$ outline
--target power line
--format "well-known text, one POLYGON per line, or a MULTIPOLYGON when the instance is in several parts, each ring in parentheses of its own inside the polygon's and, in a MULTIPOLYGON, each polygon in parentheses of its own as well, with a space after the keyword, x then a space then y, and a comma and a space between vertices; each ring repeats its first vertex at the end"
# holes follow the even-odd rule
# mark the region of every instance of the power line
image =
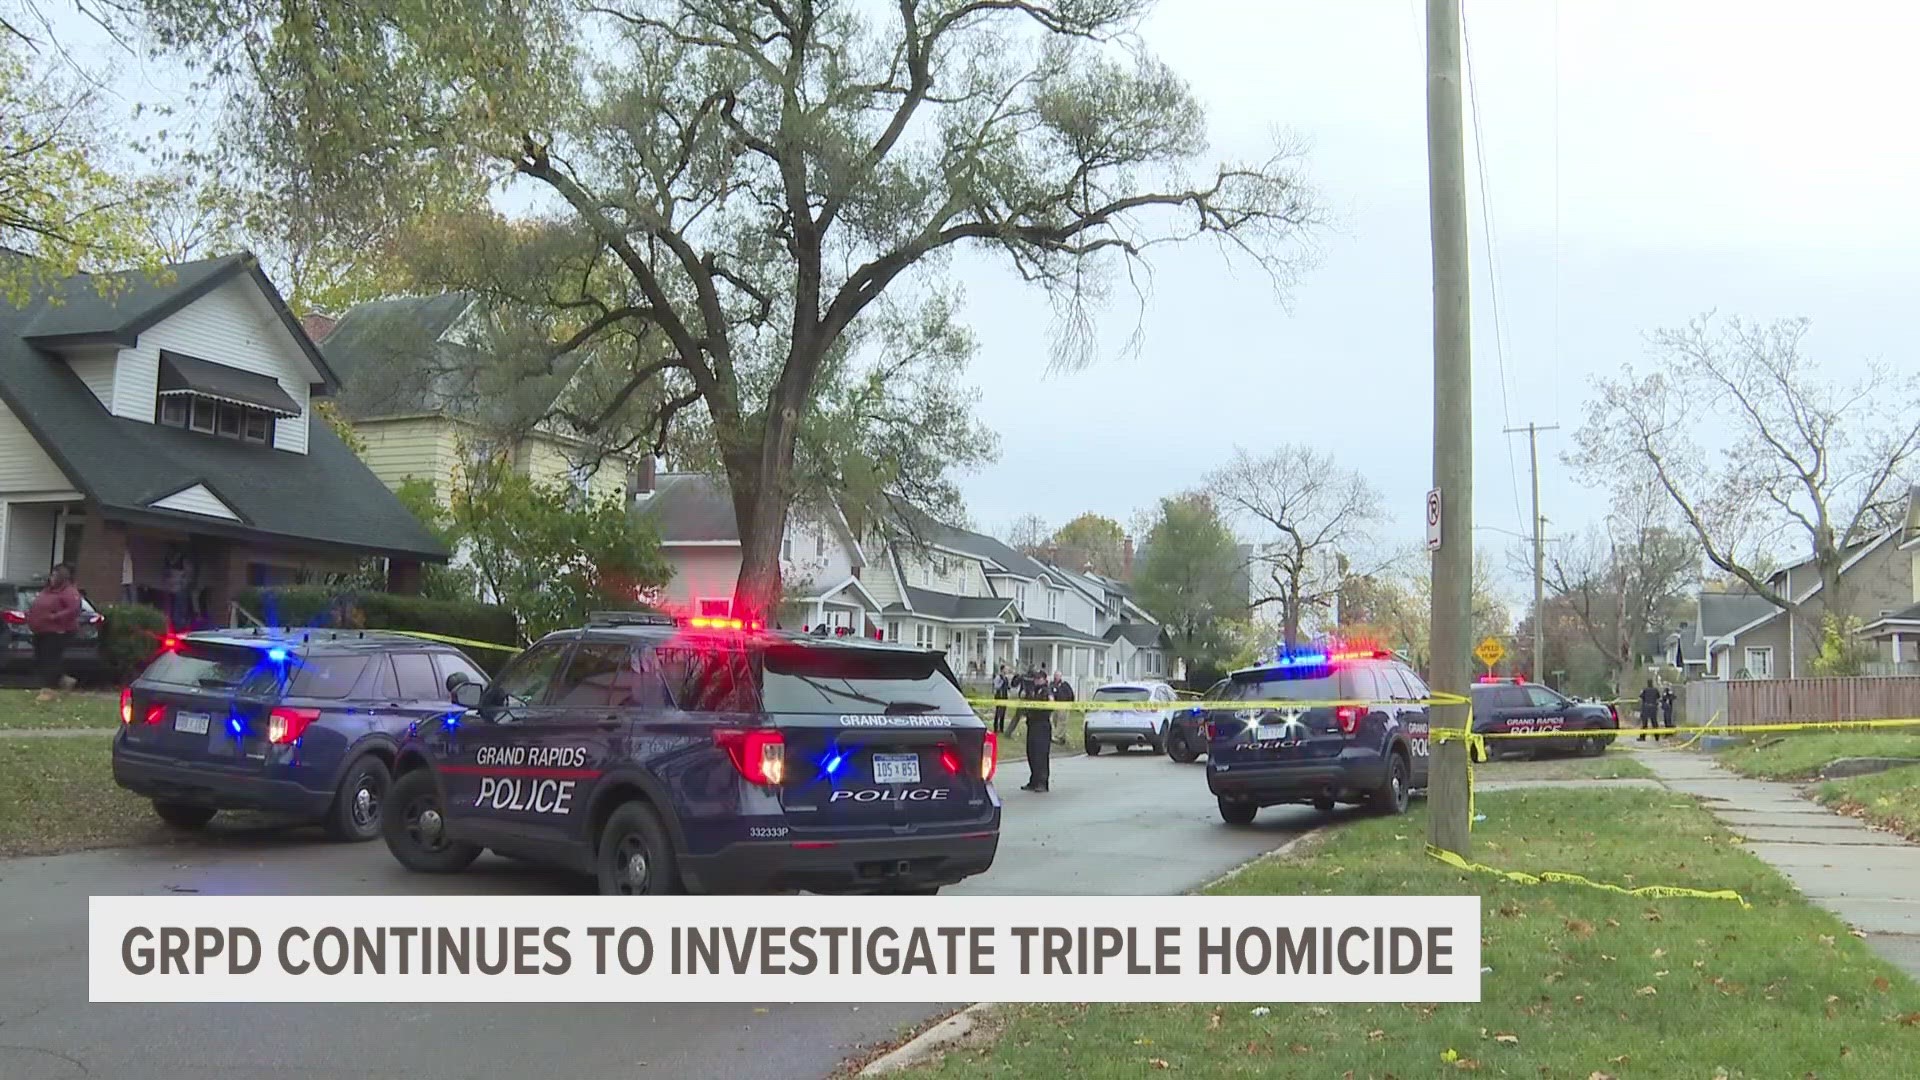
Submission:
POLYGON ((1561 64, 1560 1, 1553 0, 1552 41, 1553 163, 1553 197, 1554 231, 1552 288, 1553 334, 1553 373, 1552 384, 1555 421, 1559 421, 1559 371, 1561 360, 1561 172, 1561 64))
MULTIPOLYGON (((1505 332, 1499 295, 1496 247, 1493 234, 1493 220, 1480 112, 1478 104, 1470 35, 1463 3, 1460 14, 1469 110, 1471 118, 1482 219, 1483 239, 1487 254, 1486 259, 1490 301, 1494 324, 1494 342, 1503 408, 1503 424, 1512 424, 1505 357, 1505 332)), ((1517 481, 1517 468, 1510 439, 1506 440, 1510 485, 1516 519, 1524 519, 1517 481)))

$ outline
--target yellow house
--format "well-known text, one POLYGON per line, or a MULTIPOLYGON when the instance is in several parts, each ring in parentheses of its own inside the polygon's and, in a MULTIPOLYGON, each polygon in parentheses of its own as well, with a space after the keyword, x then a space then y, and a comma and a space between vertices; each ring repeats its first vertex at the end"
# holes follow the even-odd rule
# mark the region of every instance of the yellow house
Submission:
POLYGON ((331 365, 354 373, 354 392, 340 396, 338 408, 364 442, 363 460, 379 479, 394 490, 410 478, 431 481, 443 501, 466 464, 480 456, 506 452, 517 472, 539 482, 570 485, 595 500, 628 495, 635 459, 622 455, 599 457, 589 442, 568 435, 548 423, 526 424, 524 419, 541 415, 564 387, 564 375, 544 380, 519 380, 507 388, 486 385, 473 343, 479 331, 474 302, 461 294, 385 300, 358 305, 336 321, 312 316, 305 323, 331 365), (523 432, 501 447, 501 431, 523 432))

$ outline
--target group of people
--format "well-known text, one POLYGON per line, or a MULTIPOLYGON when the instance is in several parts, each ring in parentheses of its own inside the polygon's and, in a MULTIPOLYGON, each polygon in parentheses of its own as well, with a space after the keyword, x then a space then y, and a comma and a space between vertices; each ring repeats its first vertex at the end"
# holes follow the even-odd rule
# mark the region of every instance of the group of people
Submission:
POLYGON ((1675 695, 1672 687, 1658 688, 1653 680, 1648 680, 1639 697, 1639 707, 1641 732, 1636 741, 1646 741, 1649 731, 1655 731, 1653 738, 1657 741, 1668 737, 1660 729, 1673 729, 1675 725, 1674 715, 1675 695))
MULTIPOLYGON (((1005 705, 995 705, 992 728, 997 735, 1011 735, 1024 720, 1026 727, 1026 750, 1030 779, 1020 790, 1045 794, 1050 788, 1050 755, 1052 746, 1057 742, 1064 746, 1064 735, 1056 741, 1053 731, 1053 709, 1021 708, 1010 725, 1007 721, 1005 705)), ((1037 668, 1022 674, 1013 673, 1008 665, 1001 663, 994 677, 992 694, 997 701, 1018 700, 1024 702, 1070 702, 1076 699, 1073 688, 1057 670, 1050 678, 1044 668, 1037 668)))

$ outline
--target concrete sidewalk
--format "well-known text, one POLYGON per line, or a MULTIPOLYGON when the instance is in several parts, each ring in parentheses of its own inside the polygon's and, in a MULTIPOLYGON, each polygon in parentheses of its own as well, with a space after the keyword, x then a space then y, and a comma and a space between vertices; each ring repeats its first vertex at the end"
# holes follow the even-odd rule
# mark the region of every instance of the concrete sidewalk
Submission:
POLYGON ((1799 784, 1747 779, 1722 769, 1707 755, 1687 751, 1646 748, 1635 755, 1671 790, 1699 798, 1731 831, 1747 840, 1747 849, 1783 873, 1809 900, 1831 911, 1865 934, 1865 939, 1879 955, 1916 978, 1920 978, 1920 847, 1831 811, 1802 796, 1799 784))

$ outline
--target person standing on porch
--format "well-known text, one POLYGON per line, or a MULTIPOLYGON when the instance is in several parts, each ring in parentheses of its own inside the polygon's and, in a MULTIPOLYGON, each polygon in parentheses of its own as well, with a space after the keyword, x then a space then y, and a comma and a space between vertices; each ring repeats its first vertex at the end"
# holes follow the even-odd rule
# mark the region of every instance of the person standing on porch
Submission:
POLYGON ((71 569, 63 564, 52 568, 47 585, 35 598, 26 613, 26 622, 33 636, 34 651, 43 685, 37 699, 42 702, 54 700, 56 689, 70 689, 75 682, 63 672, 64 651, 77 629, 81 606, 81 597, 71 582, 71 569))

